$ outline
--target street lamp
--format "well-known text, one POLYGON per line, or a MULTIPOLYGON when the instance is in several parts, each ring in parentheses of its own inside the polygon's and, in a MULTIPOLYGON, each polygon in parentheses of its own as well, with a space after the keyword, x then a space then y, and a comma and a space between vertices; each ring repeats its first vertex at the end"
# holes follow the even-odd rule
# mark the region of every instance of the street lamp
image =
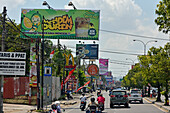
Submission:
POLYGON ((146 45, 150 42, 158 42, 155 40, 151 40, 145 43, 143 41, 139 40, 132 40, 134 41, 138 41, 142 43, 143 43, 144 47, 144 55, 146 55, 146 45))
POLYGON ((68 6, 73 6, 74 10, 76 10, 76 8, 72 2, 69 2, 68 6))
MULTIPOLYGON (((158 42, 155 40, 151 40, 145 43, 143 41, 139 40, 132 40, 134 41, 138 41, 142 43, 143 43, 144 47, 144 55, 146 55, 146 45, 150 42, 158 42)), ((148 95, 150 95, 150 86, 149 89, 148 95)), ((146 92, 146 85, 145 87, 145 94, 146 92)))
POLYGON ((51 7, 50 6, 45 0, 42 5, 46 5, 49 9, 54 9, 51 7))

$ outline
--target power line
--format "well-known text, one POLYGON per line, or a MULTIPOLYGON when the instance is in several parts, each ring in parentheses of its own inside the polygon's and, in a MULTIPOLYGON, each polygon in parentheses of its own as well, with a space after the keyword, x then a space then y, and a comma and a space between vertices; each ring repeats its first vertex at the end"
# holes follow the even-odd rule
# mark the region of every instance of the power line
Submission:
MULTIPOLYGON (((146 36, 133 34, 125 33, 120 32, 112 31, 102 29, 98 29, 101 31, 111 33, 123 35, 137 37, 150 39, 163 40, 169 41, 169 39, 160 38, 158 37, 146 36)), ((25 36, 29 38, 30 38, 30 37, 26 35, 18 29, 15 25, 11 20, 7 14, 8 18, 12 24, 16 27, 19 32, 20 32, 25 36)), ((1 19, 1 21, 2 21, 2 20, 1 19)))
POLYGON ((25 37, 30 38, 32 38, 26 35, 26 34, 19 30, 21 29, 17 28, 17 27, 12 21, 7 14, 9 20, 17 30, 25 36, 25 37))
POLYGON ((115 62, 108 62, 111 63, 123 65, 133 65, 131 64, 121 63, 115 62))
MULTIPOLYGON (((120 54, 133 55, 137 56, 135 55, 139 56, 137 55, 142 55, 144 54, 140 54, 130 53, 118 52, 106 50, 98 50, 101 52, 111 53, 120 54)), ((76 47, 66 46, 69 48, 74 48, 76 47)))
POLYGON ((150 39, 163 40, 169 41, 169 39, 159 38, 157 37, 145 36, 133 34, 125 33, 112 31, 99 29, 101 31, 111 33, 117 34, 130 36, 137 37, 146 38, 150 39))
POLYGON ((138 55, 136 56, 141 55, 143 54, 140 54, 130 53, 118 52, 105 50, 100 50, 100 52, 105 52, 110 53, 121 54, 132 55, 136 55, 134 56, 138 55))

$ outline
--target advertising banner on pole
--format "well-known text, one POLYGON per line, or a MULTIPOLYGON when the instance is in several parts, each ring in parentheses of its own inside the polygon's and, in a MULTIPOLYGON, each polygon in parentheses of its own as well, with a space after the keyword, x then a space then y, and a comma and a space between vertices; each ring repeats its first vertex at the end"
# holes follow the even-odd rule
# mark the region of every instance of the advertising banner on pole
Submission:
POLYGON ((76 56, 80 56, 80 58, 87 59, 98 59, 98 44, 76 44, 76 56))
MULTIPOLYGON (((21 31, 31 38, 41 38, 42 36, 42 29, 44 29, 44 38, 53 39, 73 39, 92 40, 98 40, 99 34, 99 21, 100 11, 98 10, 64 10, 46 9, 22 9, 21 14, 21 31), (44 28, 41 27, 44 25, 44 28)), ((22 34, 21 32, 21 37, 23 38, 27 38, 22 34)))
POLYGON ((99 75, 108 75, 108 59, 99 59, 99 75))

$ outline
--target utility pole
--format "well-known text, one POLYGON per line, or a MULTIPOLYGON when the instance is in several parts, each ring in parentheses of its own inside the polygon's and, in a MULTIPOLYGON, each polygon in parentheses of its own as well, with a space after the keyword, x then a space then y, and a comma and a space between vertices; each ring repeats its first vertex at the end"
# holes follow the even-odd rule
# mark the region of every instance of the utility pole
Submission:
POLYGON ((44 72, 44 17, 43 15, 42 26, 42 56, 41 60, 42 66, 42 71, 41 84, 41 109, 43 109, 43 86, 44 72))
POLYGON ((36 56, 37 62, 36 60, 37 64, 37 110, 41 109, 40 108, 40 71, 39 58, 39 37, 36 41, 36 56))
MULTIPOLYGON (((2 15, 3 15, 3 19, 2 23, 3 27, 2 36, 2 44, 1 51, 3 52, 5 49, 4 38, 5 40, 6 34, 5 21, 7 13, 6 7, 4 5, 2 15)), ((3 87, 4 75, 1 75, 0 80, 0 85, 1 89, 0 90, 0 113, 3 113, 3 87)))

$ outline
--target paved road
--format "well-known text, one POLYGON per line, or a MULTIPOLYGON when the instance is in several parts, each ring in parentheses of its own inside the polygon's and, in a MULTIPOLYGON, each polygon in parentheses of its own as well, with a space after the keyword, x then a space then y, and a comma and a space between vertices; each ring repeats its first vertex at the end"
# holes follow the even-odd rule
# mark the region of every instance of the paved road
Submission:
MULTIPOLYGON (((109 99, 108 92, 106 93, 107 92, 103 92, 103 94, 106 99, 105 106, 105 110, 102 112, 107 113, 165 113, 165 111, 163 111, 152 104, 144 100, 144 104, 134 103, 130 104, 130 107, 128 108, 124 108, 124 106, 116 106, 113 108, 108 107, 110 106, 110 101, 109 99)), ((76 104, 76 105, 69 107, 71 108, 66 108, 64 113, 85 113, 85 111, 81 111, 79 108, 79 104, 76 104)), ((89 100, 88 101, 89 103, 89 100)))

